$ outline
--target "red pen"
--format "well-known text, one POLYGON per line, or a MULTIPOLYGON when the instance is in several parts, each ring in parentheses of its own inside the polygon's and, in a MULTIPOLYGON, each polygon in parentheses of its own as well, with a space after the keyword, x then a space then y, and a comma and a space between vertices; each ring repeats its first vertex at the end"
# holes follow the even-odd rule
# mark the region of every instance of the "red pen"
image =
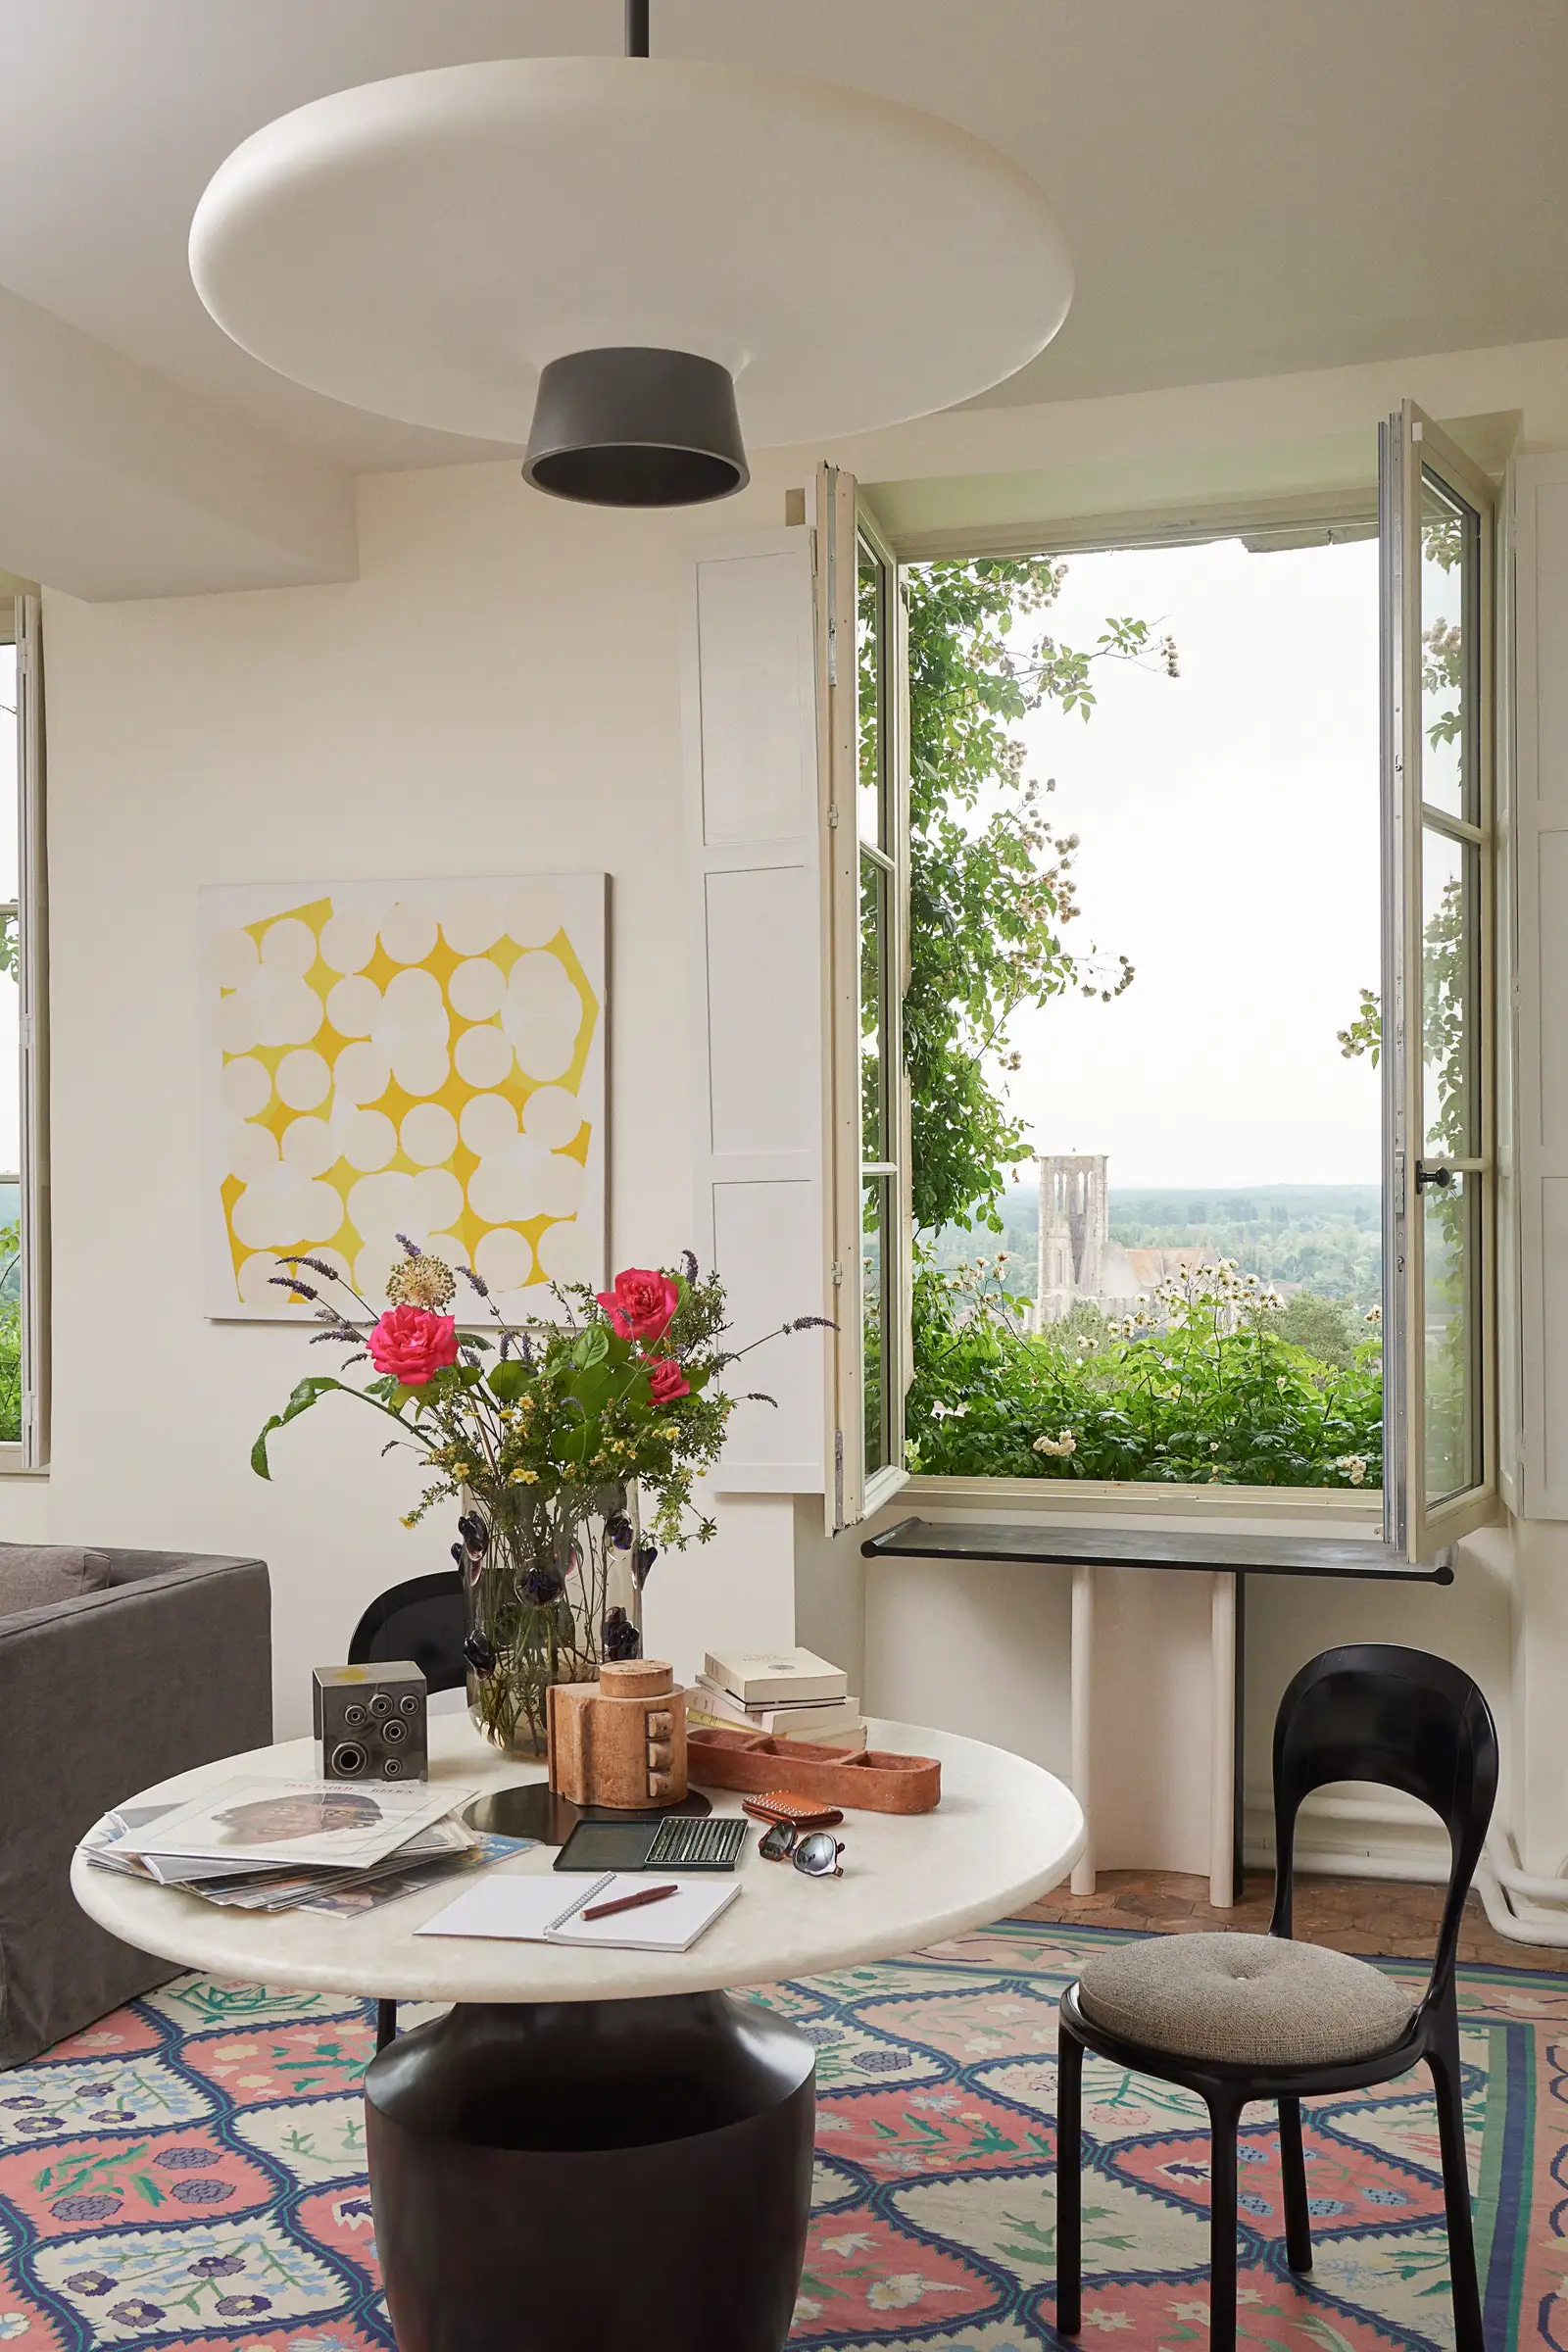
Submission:
POLYGON ((652 1903, 672 1895, 679 1890, 675 1884, 661 1884, 585 1909, 578 1916, 583 1923, 594 1921, 652 1903))

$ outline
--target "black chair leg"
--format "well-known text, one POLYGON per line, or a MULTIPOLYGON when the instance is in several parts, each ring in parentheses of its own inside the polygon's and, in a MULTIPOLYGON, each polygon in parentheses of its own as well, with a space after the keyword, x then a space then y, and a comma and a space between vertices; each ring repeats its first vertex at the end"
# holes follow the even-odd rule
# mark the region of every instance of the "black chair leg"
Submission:
POLYGON ((1438 2021, 1435 2040, 1427 2053, 1437 2105, 1457 2352, 1486 2352, 1473 2236, 1456 2012, 1451 2008, 1438 2021))
POLYGON ((376 2048, 378 2053, 396 2038, 398 2005, 395 2000, 379 1999, 377 2005, 377 2030, 376 2048))
POLYGON ((1055 2307, 1057 2331, 1069 2335, 1078 2334, 1081 2325, 1081 2091, 1084 2046, 1063 2023, 1058 2023, 1056 2146, 1055 2307))
POLYGON ((1210 2181, 1210 2352, 1235 2352, 1237 2332, 1237 2134, 1240 2105, 1209 2101, 1211 2143, 1210 2181))
POLYGON ((1278 2103, 1279 2131, 1288 2265, 1294 2274, 1304 2276, 1313 2268, 1302 2140, 1299 2098, 1281 2098, 1278 2103))

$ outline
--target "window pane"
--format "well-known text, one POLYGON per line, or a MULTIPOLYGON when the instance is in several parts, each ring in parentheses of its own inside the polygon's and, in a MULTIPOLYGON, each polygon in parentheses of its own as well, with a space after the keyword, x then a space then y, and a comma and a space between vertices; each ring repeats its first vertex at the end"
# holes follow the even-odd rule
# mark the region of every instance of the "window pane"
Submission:
POLYGON ((868 1477, 891 1460, 886 1380, 886 1336, 892 1327, 887 1295, 891 1276, 891 1253, 888 1244, 894 1179, 879 1176, 862 1182, 861 1274, 862 1280, 862 1367, 864 1470, 868 1477))
POLYGON ((1478 1148, 1480 1105, 1476 1081, 1479 851, 1429 826, 1424 829, 1422 848, 1423 1156, 1430 1159, 1474 1157, 1478 1148))
POLYGON ((1446 1189, 1429 1188, 1422 1197, 1424 1250, 1425 1327, 1424 1335, 1425 1419, 1424 1443, 1427 1500, 1430 1507, 1480 1483, 1483 1475, 1479 1438, 1481 1321, 1479 1307, 1480 1243, 1480 1197, 1475 1177, 1460 1175, 1446 1189))
POLYGON ((15 643, 4 641, 11 624, 12 600, 0 599, 0 903, 13 903, 17 898, 19 842, 18 819, 19 754, 17 727, 17 667, 15 643))
POLYGON ((1476 617, 1479 587, 1479 529, 1474 512, 1428 474, 1423 476, 1420 572, 1422 796, 1432 808, 1477 822, 1479 777, 1477 754, 1476 617))
POLYGON ((889 875, 875 859, 862 854, 860 860, 860 997, 861 1018, 861 1158, 868 1162, 885 1162, 891 1155, 887 1147, 889 1102, 886 1066, 886 1008, 889 875))
POLYGON ((19 991, 14 976, 0 972, 0 1444, 18 1444, 22 1435, 20 1192, 20 1109, 19 991))
POLYGON ((861 542, 858 554, 857 606, 858 725, 858 838, 886 850, 885 741, 883 703, 885 668, 882 640, 884 566, 861 542))

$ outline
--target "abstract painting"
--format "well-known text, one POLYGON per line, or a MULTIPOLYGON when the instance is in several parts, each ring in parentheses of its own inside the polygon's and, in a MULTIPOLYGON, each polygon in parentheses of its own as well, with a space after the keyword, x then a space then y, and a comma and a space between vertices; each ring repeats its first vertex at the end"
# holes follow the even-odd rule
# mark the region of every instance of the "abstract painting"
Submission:
POLYGON ((480 1274, 507 1317, 539 1320, 553 1314, 550 1282, 605 1280, 606 877, 599 874, 506 878, 222 886, 201 892, 206 1312, 216 1318, 310 1319, 314 1310, 276 1285, 279 1252, 308 1251, 346 1275, 377 1313, 402 1236, 480 1274))

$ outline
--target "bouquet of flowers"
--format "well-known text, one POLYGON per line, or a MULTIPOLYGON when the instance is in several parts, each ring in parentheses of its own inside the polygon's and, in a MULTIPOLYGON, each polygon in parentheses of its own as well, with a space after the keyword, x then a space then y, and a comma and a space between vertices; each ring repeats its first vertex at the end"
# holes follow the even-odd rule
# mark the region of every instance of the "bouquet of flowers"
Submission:
MULTIPOLYGON (((447 1496, 460 1500, 459 1539, 452 1548, 466 1593, 470 1707, 481 1731, 502 1748, 537 1752, 544 1745, 546 1691, 553 1682, 593 1679, 601 1660, 639 1654, 642 1590, 660 1548, 710 1541, 716 1524, 693 1503, 694 1483, 717 1463, 729 1416, 739 1401, 773 1401, 753 1391, 743 1399, 718 1386, 720 1374, 752 1350, 725 1348, 725 1290, 715 1274, 703 1279, 690 1251, 677 1269, 625 1268, 606 1293, 575 1285, 555 1288, 567 1322, 523 1328, 507 1324, 476 1271, 453 1267, 400 1236, 405 1254, 388 1279, 386 1310, 378 1314, 327 1260, 296 1252, 280 1258, 279 1287, 315 1306, 322 1327, 311 1342, 344 1349, 337 1372, 305 1376, 257 1438, 250 1459, 259 1476, 270 1477, 268 1439, 332 1392, 354 1397, 395 1425, 386 1448, 411 1447, 430 1474, 408 1527, 447 1496), (453 1310, 460 1276, 474 1295, 490 1328, 461 1328, 453 1310), (364 1363, 372 1375, 353 1382, 337 1376, 364 1363)), ((807 1315, 765 1337, 830 1325, 807 1315)))

